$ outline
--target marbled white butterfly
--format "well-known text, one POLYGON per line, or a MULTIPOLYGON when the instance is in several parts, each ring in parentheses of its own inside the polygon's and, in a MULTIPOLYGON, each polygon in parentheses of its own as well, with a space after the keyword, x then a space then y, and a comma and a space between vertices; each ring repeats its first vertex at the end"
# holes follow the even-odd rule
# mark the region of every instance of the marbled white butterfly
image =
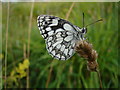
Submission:
POLYGON ((85 34, 87 29, 85 27, 81 28, 72 24, 69 22, 65 20, 58 17, 46 15, 41 15, 37 17, 38 29, 39 27, 40 33, 41 33, 43 38, 44 38, 46 43, 46 47, 50 55, 55 58, 61 60, 66 60, 70 58, 75 52, 74 48, 75 48, 76 43, 81 40, 82 40, 86 39, 84 38, 84 34, 85 34))

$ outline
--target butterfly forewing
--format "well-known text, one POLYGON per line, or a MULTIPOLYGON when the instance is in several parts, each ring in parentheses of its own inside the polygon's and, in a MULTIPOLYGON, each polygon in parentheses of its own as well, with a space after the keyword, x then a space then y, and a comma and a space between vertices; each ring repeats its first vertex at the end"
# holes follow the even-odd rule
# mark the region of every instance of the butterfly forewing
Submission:
POLYGON ((42 36, 45 40, 46 44, 46 47, 49 53, 50 54, 55 58, 61 60, 66 60, 70 58, 74 53, 75 52, 74 50, 75 44, 77 41, 79 37, 77 34, 78 34, 78 33, 72 24, 65 20, 61 19, 57 17, 45 15, 41 15, 39 16, 38 17, 38 27, 42 36))

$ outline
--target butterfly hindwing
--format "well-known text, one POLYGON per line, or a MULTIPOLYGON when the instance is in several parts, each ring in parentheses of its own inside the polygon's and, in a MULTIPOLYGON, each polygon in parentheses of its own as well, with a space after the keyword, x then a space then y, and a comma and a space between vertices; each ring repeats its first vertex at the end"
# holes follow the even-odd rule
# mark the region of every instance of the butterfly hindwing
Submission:
POLYGON ((38 16, 38 25, 40 32, 41 33, 43 38, 44 38, 46 43, 46 47, 49 53, 50 54, 55 58, 59 59, 60 60, 66 60, 71 57, 74 53, 75 52, 74 50, 75 44, 77 40, 78 36, 76 36, 77 34, 76 35, 77 31, 74 28, 72 24, 65 20, 61 19, 57 17, 45 15, 42 15, 38 16))
POLYGON ((60 60, 65 60, 71 57, 74 53, 74 48, 76 40, 74 40, 72 33, 69 35, 67 33, 69 32, 65 31, 63 32, 66 33, 66 37, 67 38, 68 38, 70 39, 66 39, 62 37, 61 35, 63 35, 62 32, 59 32, 55 35, 48 38, 47 37, 46 44, 48 46, 46 46, 49 53, 54 57, 60 60))

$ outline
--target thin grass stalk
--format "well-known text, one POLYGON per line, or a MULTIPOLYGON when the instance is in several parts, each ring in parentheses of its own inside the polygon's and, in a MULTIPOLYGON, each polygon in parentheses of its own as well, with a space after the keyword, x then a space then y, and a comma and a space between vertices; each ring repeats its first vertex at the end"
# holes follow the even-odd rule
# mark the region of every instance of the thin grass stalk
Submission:
POLYGON ((97 70, 96 71, 98 75, 100 86, 100 88, 104 87, 102 86, 102 82, 100 72, 101 71, 97 70))
POLYGON ((46 83, 46 87, 47 89, 51 78, 51 74, 53 69, 52 64, 49 71, 49 73, 48 78, 46 83))
POLYGON ((5 80, 4 84, 5 86, 5 90, 7 87, 7 55, 8 43, 8 33, 9 21, 9 13, 10 5, 8 1, 7 15, 7 20, 6 33, 6 39, 5 52, 5 80))
POLYGON ((68 81, 68 87, 71 88, 71 76, 73 72, 73 66, 71 64, 69 68, 68 81))
MULTIPOLYGON (((34 6, 34 2, 32 2, 31 11, 30 12, 30 16, 29 21, 30 19, 29 23, 28 36, 28 48, 27 51, 28 49, 27 56, 29 61, 30 51, 30 42, 31 32, 32 22, 33 10, 34 6)), ((29 67, 27 70, 27 77, 26 84, 27 82, 26 88, 29 88, 29 67)))
POLYGON ((26 53, 26 44, 24 44, 23 47, 23 56, 24 60, 25 60, 27 56, 26 53))
MULTIPOLYGON (((23 47, 23 56, 24 60, 23 58, 24 61, 27 57, 26 48, 26 44, 24 44, 23 47)), ((27 75, 29 74, 28 72, 27 75)))
POLYGON ((73 2, 70 7, 66 15, 66 19, 67 21, 73 8, 75 4, 75 2, 73 2))
MULTIPOLYGON (((3 57, 2 52, 2 44, 0 46, 1 51, 0 49, 0 69, 2 69, 2 61, 3 57)), ((0 23, 0 43, 2 43, 2 23, 1 21, 0 23)), ((0 70, 0 80, 1 84, 0 85, 0 89, 2 89, 2 70, 0 70)), ((0 11, 2 11, 2 3, 0 3, 0 11)), ((1 20, 2 21, 2 12, 0 16, 1 20)))

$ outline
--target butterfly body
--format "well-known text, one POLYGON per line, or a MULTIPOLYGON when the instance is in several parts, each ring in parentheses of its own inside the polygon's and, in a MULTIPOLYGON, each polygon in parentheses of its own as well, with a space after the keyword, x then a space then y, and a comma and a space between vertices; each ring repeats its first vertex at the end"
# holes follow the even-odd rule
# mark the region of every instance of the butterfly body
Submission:
POLYGON ((46 15, 39 15, 37 19, 38 27, 42 36, 45 40, 46 44, 46 47, 50 55, 57 59, 62 60, 66 60, 70 58, 75 52, 74 48, 77 42, 81 40, 84 40, 84 35, 86 32, 86 28, 81 28, 72 24, 69 22, 65 20, 58 17, 46 15))

